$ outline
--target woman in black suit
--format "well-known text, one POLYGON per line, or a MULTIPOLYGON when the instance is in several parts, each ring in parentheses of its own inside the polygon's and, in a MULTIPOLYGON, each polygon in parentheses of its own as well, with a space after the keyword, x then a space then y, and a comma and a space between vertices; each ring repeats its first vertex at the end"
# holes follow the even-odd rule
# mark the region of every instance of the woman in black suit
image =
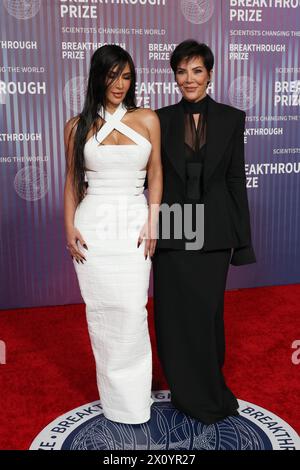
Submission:
POLYGON ((233 415, 238 415, 238 401, 226 384, 222 372, 225 350, 223 314, 225 286, 229 265, 243 265, 256 262, 252 244, 244 162, 244 144, 245 112, 231 106, 219 103, 205 93, 211 78, 214 58, 210 47, 188 39, 177 46, 171 57, 171 64, 182 98, 179 103, 156 110, 160 120, 162 134, 163 192, 162 205, 178 205, 184 213, 189 204, 192 209, 186 219, 194 230, 197 225, 196 207, 204 207, 204 243, 190 248, 191 236, 187 236, 182 222, 183 234, 178 237, 178 218, 175 227, 175 218, 171 219, 170 235, 164 236, 162 228, 165 221, 161 211, 156 250, 153 257, 154 307, 158 354, 171 391, 171 400, 176 408, 208 425, 233 415))

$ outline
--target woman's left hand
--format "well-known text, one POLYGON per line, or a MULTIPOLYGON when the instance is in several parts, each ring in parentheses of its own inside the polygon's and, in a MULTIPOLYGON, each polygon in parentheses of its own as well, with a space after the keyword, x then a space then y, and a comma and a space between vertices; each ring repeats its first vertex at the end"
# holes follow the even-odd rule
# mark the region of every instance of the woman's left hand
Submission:
POLYGON ((148 256, 151 257, 153 256, 155 251, 157 240, 157 235, 156 224, 152 223, 152 224, 148 221, 147 221, 142 228, 139 235, 138 240, 137 246, 139 249, 139 247, 142 242, 145 238, 144 254, 146 260, 148 256))

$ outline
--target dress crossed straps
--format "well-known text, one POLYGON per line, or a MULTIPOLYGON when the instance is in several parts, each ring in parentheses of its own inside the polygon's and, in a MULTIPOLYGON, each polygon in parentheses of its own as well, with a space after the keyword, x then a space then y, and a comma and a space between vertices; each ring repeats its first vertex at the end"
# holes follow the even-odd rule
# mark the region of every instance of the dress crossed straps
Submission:
MULTIPOLYGON (((121 121, 127 111, 126 107, 121 102, 116 110, 112 115, 106 108, 104 112, 100 110, 98 112, 99 116, 105 121, 104 125, 102 126, 97 135, 98 139, 100 143, 115 129, 129 138, 137 145, 141 145, 144 146, 145 144, 151 146, 149 140, 144 137, 136 131, 121 121)), ((119 144, 122 146, 132 145, 134 144, 119 144)), ((111 145, 109 144, 103 144, 106 145, 111 145)))

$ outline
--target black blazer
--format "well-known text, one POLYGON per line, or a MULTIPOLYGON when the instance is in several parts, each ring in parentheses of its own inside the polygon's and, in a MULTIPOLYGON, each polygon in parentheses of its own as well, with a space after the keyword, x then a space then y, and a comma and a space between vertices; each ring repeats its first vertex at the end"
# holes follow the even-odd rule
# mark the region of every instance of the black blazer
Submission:
MULTIPOLYGON (((246 112, 228 105, 217 102, 208 95, 206 154, 204 165, 203 184, 204 224, 204 251, 233 248, 232 256, 230 261, 231 265, 242 265, 257 262, 252 244, 249 208, 247 194, 244 155, 244 133, 246 112)), ((185 200, 185 169, 184 146, 184 112, 181 100, 179 103, 156 110, 161 123, 161 154, 163 169, 163 190, 162 203, 183 205, 185 200)), ((185 239, 157 239, 157 248, 178 248, 184 249, 185 239)))

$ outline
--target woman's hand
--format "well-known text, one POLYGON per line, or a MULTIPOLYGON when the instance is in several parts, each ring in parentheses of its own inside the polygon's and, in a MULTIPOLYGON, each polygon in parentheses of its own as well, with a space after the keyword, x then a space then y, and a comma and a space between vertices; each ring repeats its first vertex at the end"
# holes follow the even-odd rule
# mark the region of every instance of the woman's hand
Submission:
POLYGON ((79 249, 77 244, 78 240, 82 246, 87 249, 88 249, 86 244, 81 234, 77 228, 73 226, 73 227, 70 228, 66 230, 67 246, 66 244, 67 249, 69 249, 72 259, 75 258, 77 263, 82 262, 80 263, 84 264, 84 259, 86 262, 86 259, 82 252, 79 249))
POLYGON ((154 255, 155 250, 157 241, 157 237, 156 234, 157 232, 155 223, 150 223, 147 219, 147 221, 143 226, 140 232, 138 239, 137 247, 139 248, 139 247, 142 242, 145 238, 144 254, 146 260, 148 256, 151 257, 154 255))

